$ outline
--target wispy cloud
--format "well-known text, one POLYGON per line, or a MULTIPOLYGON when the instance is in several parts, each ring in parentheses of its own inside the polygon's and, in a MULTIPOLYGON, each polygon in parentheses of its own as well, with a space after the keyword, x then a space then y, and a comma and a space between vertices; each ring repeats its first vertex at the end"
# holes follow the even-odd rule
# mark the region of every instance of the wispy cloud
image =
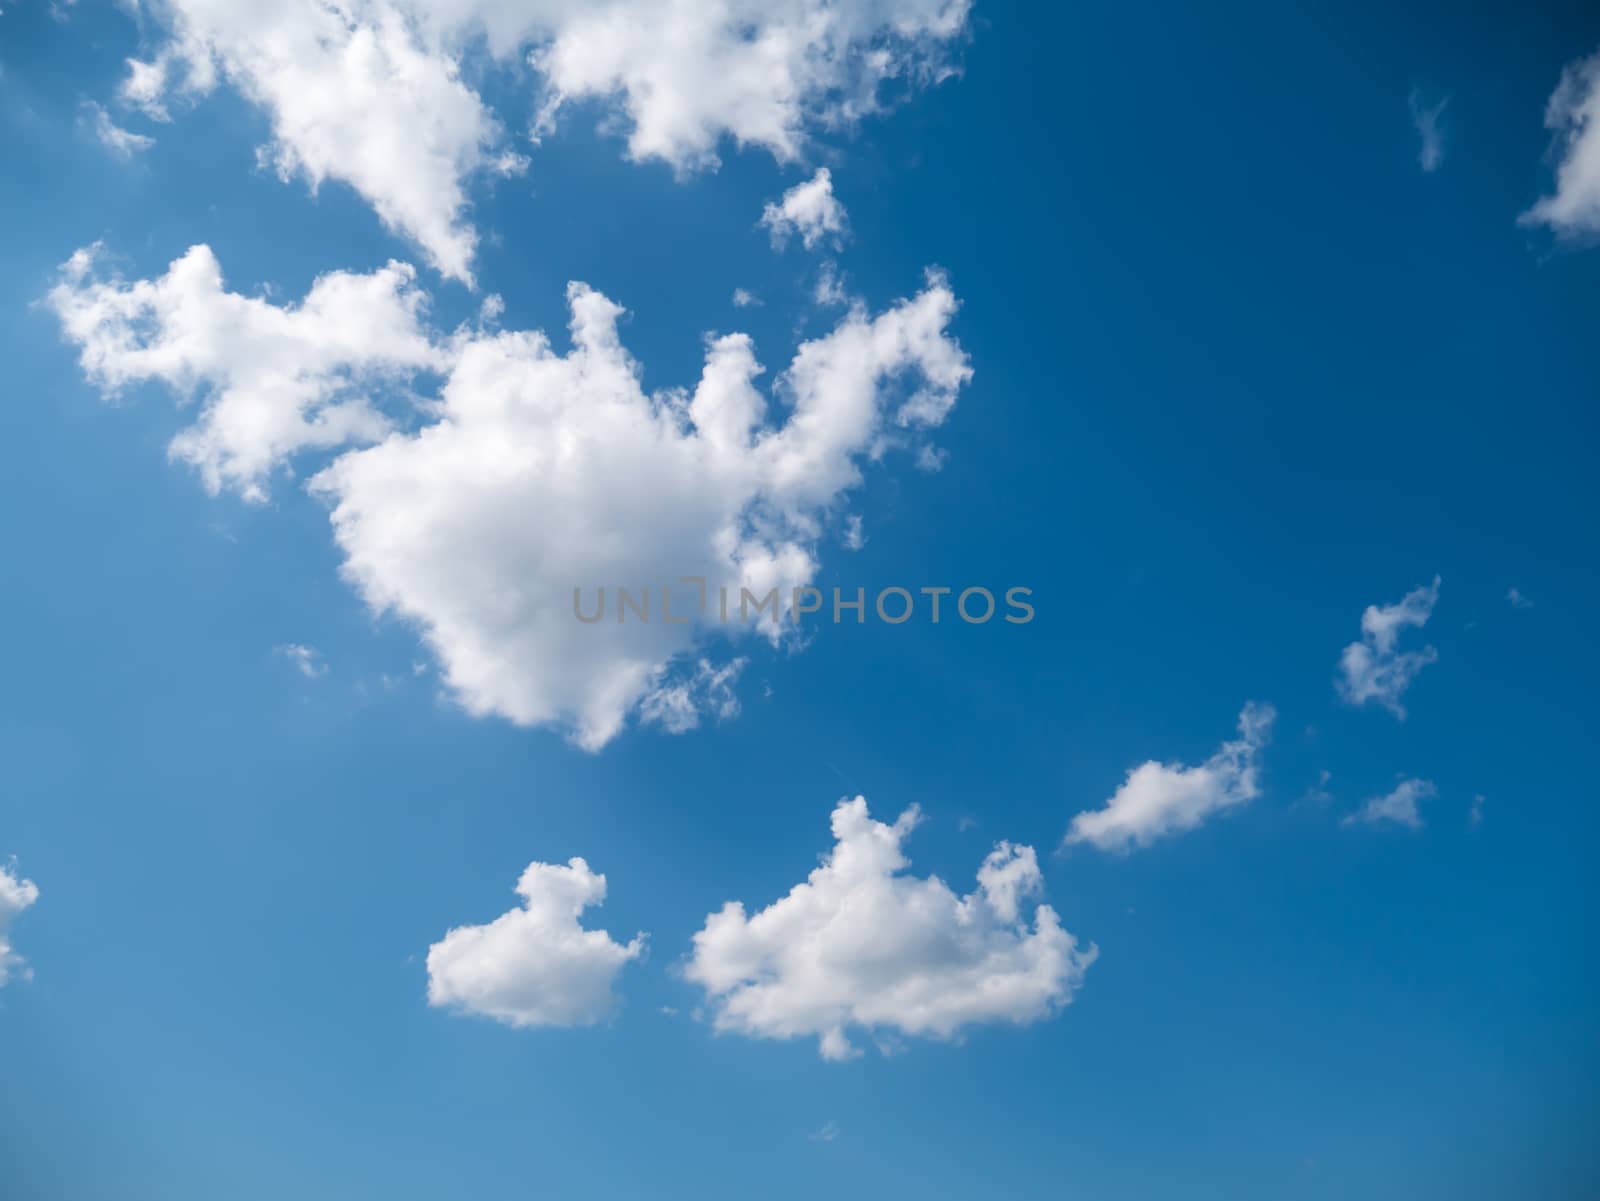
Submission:
POLYGON ((1358 812, 1346 817, 1342 824, 1396 824, 1419 830, 1423 825, 1419 810, 1419 802, 1436 797, 1437 789, 1430 780, 1409 778, 1403 780, 1389 793, 1368 799, 1358 812))
POLYGON ((301 644, 284 644, 275 648, 275 652, 285 658, 305 677, 313 679, 326 675, 330 670, 319 651, 313 647, 301 644))
POLYGON ((132 132, 117 125, 102 105, 89 100, 84 106, 85 118, 98 141, 120 159, 129 160, 137 153, 147 150, 156 143, 154 138, 132 132))
POLYGON ((1420 139, 1418 162, 1423 172, 1432 173, 1442 165, 1445 153, 1442 118, 1449 101, 1448 95, 1430 104, 1420 88, 1413 88, 1408 101, 1412 124, 1420 139))

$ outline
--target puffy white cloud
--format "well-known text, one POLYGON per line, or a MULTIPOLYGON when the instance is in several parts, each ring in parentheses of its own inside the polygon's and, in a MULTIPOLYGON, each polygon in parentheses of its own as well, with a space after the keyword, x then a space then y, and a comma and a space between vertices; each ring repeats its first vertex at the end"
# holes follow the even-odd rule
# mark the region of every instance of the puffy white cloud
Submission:
POLYGON ((793 408, 782 426, 769 425, 752 342, 740 333, 711 339, 702 376, 693 391, 647 395, 617 335, 618 306, 579 284, 570 289, 573 349, 559 356, 542 335, 510 332, 461 344, 432 425, 340 457, 312 482, 334 504, 332 519, 349 577, 376 611, 393 611, 418 625, 444 665, 447 682, 470 712, 499 714, 521 724, 559 724, 592 750, 612 739, 636 706, 671 729, 688 727, 684 690, 671 668, 702 646, 715 599, 702 610, 680 589, 673 602, 682 625, 664 620, 660 589, 697 575, 710 597, 806 586, 814 576, 821 516, 860 479, 859 461, 919 427, 939 424, 971 370, 945 330, 956 301, 937 276, 922 293, 873 318, 856 310, 826 336, 802 345, 778 387, 793 408), (621 622, 616 586, 651 588, 655 619, 621 622), (609 588, 611 609, 593 626, 577 623, 573 593, 594 596, 609 588))
POLYGON ((0 865, 0 988, 14 978, 27 979, 31 974, 23 958, 15 952, 10 941, 10 928, 15 919, 38 900, 39 890, 33 882, 18 876, 14 862, 8 865, 0 865))
POLYGON ((826 167, 818 169, 813 178, 788 189, 778 202, 770 202, 765 206, 760 224, 767 228, 774 246, 781 247, 792 234, 798 234, 807 250, 813 248, 826 238, 837 244, 845 233, 847 222, 845 208, 833 193, 830 171, 826 167))
POLYGON ((155 378, 203 399, 199 420, 173 440, 173 455, 198 465, 207 486, 261 499, 269 473, 302 451, 348 448, 313 478, 312 488, 329 502, 346 575, 375 611, 393 613, 416 625, 441 661, 447 686, 470 712, 560 727, 591 750, 610 740, 633 714, 675 730, 736 711, 730 657, 710 649, 720 589, 789 595, 814 577, 823 526, 869 462, 897 447, 927 450, 928 430, 942 423, 972 371, 948 328, 958 306, 944 278, 932 273, 922 291, 874 316, 854 306, 829 333, 801 345, 773 389, 788 409, 781 423, 770 421, 752 341, 741 333, 711 338, 696 387, 648 394, 616 331, 621 308, 580 283, 570 287, 572 349, 558 354, 544 333, 462 329, 445 338, 422 328, 423 297, 398 263, 368 275, 327 274, 297 306, 225 292, 214 256, 198 246, 155 281, 99 281, 87 251, 73 257, 51 299, 90 376, 110 391, 130 381, 155 378), (387 416, 378 399, 419 385, 418 371, 444 375, 438 397, 398 397, 410 422, 387 416), (652 589, 653 619, 618 622, 617 587, 652 589), (577 621, 575 589, 593 599, 602 587, 611 593, 604 621, 577 621), (708 605, 681 588, 672 599, 678 625, 661 612, 661 589, 700 576, 708 605))
POLYGON ((865 799, 841 800, 832 814, 833 850, 807 879, 765 909, 748 916, 742 903, 729 901, 696 933, 684 976, 705 990, 716 1029, 764 1038, 818 1037, 823 1057, 838 1060, 856 1055, 848 1031, 951 1039, 968 1025, 997 1022, 1028 1023, 1051 1016, 1069 1001, 1098 953, 1094 946, 1082 951, 1048 904, 1032 905, 1031 925, 1024 910, 1043 885, 1033 848, 1000 842, 979 868, 976 891, 960 897, 938 878, 909 876, 902 844, 920 818, 914 806, 891 825, 872 820, 865 799))
POLYGON ((811 126, 838 127, 878 108, 886 81, 930 81, 948 74, 947 47, 963 31, 970 0, 276 0, 158 0, 150 9, 169 31, 169 42, 149 61, 132 60, 122 98, 156 116, 166 113, 162 97, 175 85, 193 95, 224 79, 270 115, 274 140, 263 156, 284 178, 301 175, 314 187, 329 178, 356 188, 390 227, 420 244, 439 271, 468 281, 477 235, 466 216, 468 182, 475 174, 519 171, 526 160, 508 151, 501 123, 463 76, 463 61, 479 43, 506 64, 523 58, 539 78, 542 97, 538 130, 549 129, 566 101, 596 99, 615 107, 632 158, 664 160, 680 172, 716 165, 720 141, 763 147, 785 162, 801 157, 811 126))
POLYGON ((117 125, 101 105, 89 101, 84 110, 96 139, 116 156, 125 160, 155 144, 154 138, 132 132, 117 125))
POLYGON ((1418 806, 1419 801, 1431 799, 1437 795, 1437 789, 1431 781, 1420 779, 1403 779, 1390 793, 1368 799, 1359 811, 1345 818, 1343 824, 1365 823, 1370 824, 1394 823, 1419 830, 1423 825, 1418 806))
POLYGON ((1375 700, 1403 721, 1406 713, 1399 699, 1421 669, 1437 660, 1437 652, 1431 645, 1417 651, 1403 652, 1398 650, 1399 635, 1406 627, 1423 628, 1437 602, 1441 579, 1436 576, 1432 583, 1409 592, 1400 602, 1385 606, 1369 605, 1361 617, 1362 640, 1347 645, 1340 659, 1340 675, 1335 681, 1336 690, 1347 703, 1357 706, 1375 700))
POLYGON ((421 368, 439 366, 445 361, 419 323, 425 298, 413 287, 413 269, 396 262, 368 275, 335 272, 319 277, 302 303, 285 307, 225 290, 220 266, 209 248, 202 244, 172 263, 163 277, 131 283, 97 276, 98 246, 75 253, 48 298, 70 340, 80 345, 83 371, 109 395, 139 381, 163 380, 185 399, 200 399, 199 418, 171 441, 170 456, 195 466, 213 495, 226 487, 255 502, 266 499, 268 478, 297 452, 379 438, 390 426, 369 395, 421 368))
POLYGON ((1431 104, 1426 101, 1420 89, 1413 89, 1408 101, 1412 124, 1420 140, 1418 163, 1423 172, 1432 173, 1442 166, 1444 155, 1444 143, 1442 117, 1450 99, 1446 96, 1431 104))
POLYGON ((313 190, 330 178, 350 185, 368 201, 388 227, 418 243, 441 273, 470 282, 476 234, 464 217, 466 178, 479 171, 515 172, 525 163, 502 149, 503 130, 477 94, 461 79, 458 57, 422 43, 404 11, 383 0, 284 0, 266 5, 249 0, 168 0, 153 7, 171 30, 171 43, 152 63, 133 62, 121 94, 147 111, 162 112, 161 91, 182 64, 182 86, 189 94, 207 91, 223 78, 270 116, 274 140, 259 156, 285 180, 302 175, 313 190))
POLYGON ((1561 153, 1554 194, 1540 199, 1521 218, 1521 222, 1545 224, 1564 236, 1600 234, 1600 53, 1567 66, 1547 106, 1544 123, 1556 135, 1561 153))
POLYGON ((515 886, 524 903, 484 925, 455 927, 428 950, 429 1004, 488 1017, 515 1027, 591 1025, 607 1018, 615 1009, 614 982, 626 963, 644 954, 646 935, 638 933, 627 945, 615 941, 605 931, 584 929, 579 922, 584 910, 605 901, 606 877, 593 872, 583 858, 573 857, 566 866, 531 862, 515 886))
POLYGON ((1148 845, 1166 835, 1195 828, 1213 814, 1249 802, 1259 794, 1258 757, 1268 738, 1276 713, 1270 705, 1247 702, 1238 720, 1239 738, 1222 744, 1214 755, 1196 767, 1148 761, 1133 769, 1103 808, 1078 814, 1071 823, 1065 841, 1069 844, 1086 842, 1104 851, 1126 851, 1148 845))

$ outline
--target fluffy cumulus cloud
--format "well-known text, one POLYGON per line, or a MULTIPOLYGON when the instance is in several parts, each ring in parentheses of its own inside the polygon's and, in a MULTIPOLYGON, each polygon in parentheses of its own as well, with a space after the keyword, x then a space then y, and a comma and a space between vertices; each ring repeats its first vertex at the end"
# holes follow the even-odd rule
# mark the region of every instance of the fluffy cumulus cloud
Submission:
POLYGON ((10 938, 10 929, 16 918, 38 900, 39 890, 32 881, 19 877, 13 864, 0 865, 0 988, 13 979, 27 979, 30 973, 24 960, 13 948, 10 938))
POLYGON ((574 858, 564 865, 533 862, 524 870, 515 888, 523 904, 484 925, 456 927, 430 947, 427 958, 429 1003, 461 1012, 485 1016, 515 1027, 591 1025, 608 1017, 615 1009, 614 982, 624 966, 644 953, 646 935, 639 934, 623 945, 603 930, 584 929, 579 921, 585 909, 602 904, 606 894, 606 876, 593 872, 583 858, 574 858))
POLYGON ((370 274, 335 272, 320 277, 300 304, 283 306, 225 290, 220 263, 207 246, 195 246, 158 278, 130 283, 98 272, 99 248, 82 249, 69 260, 49 298, 68 338, 80 346, 85 374, 109 395, 143 381, 163 380, 185 400, 199 400, 199 417, 170 443, 170 455, 196 467, 210 493, 230 489, 253 501, 264 500, 270 475, 300 451, 380 438, 390 423, 373 402, 371 394, 421 368, 441 366, 445 358, 418 324, 424 302, 410 267, 395 263, 370 274))
POLYGON ((773 421, 751 338, 735 333, 709 339, 701 378, 692 388, 647 393, 617 333, 620 306, 580 283, 570 286, 571 348, 560 352, 543 333, 460 329, 445 336, 423 329, 424 301, 405 266, 322 276, 302 303, 280 305, 226 291, 211 251, 197 246, 154 281, 100 279, 87 252, 74 256, 50 298, 89 375, 110 391, 137 380, 161 380, 200 403, 198 418, 172 441, 173 456, 194 464, 208 487, 260 500, 274 471, 306 451, 339 452, 310 482, 329 505, 346 575, 374 610, 413 622, 437 655, 448 686, 467 709, 527 725, 556 724, 591 750, 610 740, 631 716, 679 730, 736 712, 734 643, 756 626, 720 625, 720 593, 791 596, 817 572, 817 546, 867 464, 897 447, 922 454, 972 372, 949 328, 957 303, 944 277, 931 273, 921 291, 875 315, 853 306, 830 332, 801 345, 772 388, 784 411, 773 421), (651 591, 652 619, 620 621, 618 586, 651 591), (591 611, 603 588, 610 594, 603 621, 579 622, 577 592, 591 611), (673 598, 677 620, 667 621, 660 589, 698 578, 673 598), (443 379, 436 396, 412 393, 434 375, 443 379))
POLYGON ((1345 818, 1343 824, 1397 824, 1413 829, 1420 829, 1423 823, 1419 810, 1419 802, 1434 798, 1438 792, 1433 782, 1423 779, 1402 779, 1390 793, 1368 799, 1358 812, 1345 818))
POLYGON ((837 245, 845 232, 847 219, 844 207, 833 193, 831 174, 827 168, 819 168, 813 177, 787 190, 779 201, 766 204, 760 223, 768 230, 774 246, 781 247, 791 235, 798 234, 807 249, 812 249, 827 238, 837 245))
POLYGON ((1600 52, 1567 67, 1547 105, 1545 123, 1556 135, 1559 158, 1554 194, 1541 198, 1522 218, 1523 222, 1543 224, 1566 236, 1589 236, 1600 234, 1600 52))
POLYGON ((715 1028, 761 1038, 816 1037, 824 1058, 845 1059, 858 1053, 849 1032, 951 1039, 969 1025, 997 1022, 1026 1023, 1049 1017, 1069 1002, 1098 952, 1080 948, 1048 904, 1033 902, 1043 885, 1033 849, 999 842, 978 870, 976 891, 962 897, 937 877, 908 876, 903 843, 919 820, 912 807, 891 825, 873 820, 863 797, 839 802, 832 815, 833 851, 807 878, 771 905, 751 915, 735 900, 708 917, 695 939, 684 975, 705 990, 715 1028))
POLYGON ((1131 770, 1122 785, 1101 809, 1081 813, 1073 819, 1065 839, 1068 844, 1088 843, 1104 851, 1126 851, 1147 845, 1167 835, 1195 828, 1213 814, 1249 802, 1259 794, 1258 761, 1276 715, 1272 706, 1251 702, 1244 707, 1238 721, 1239 738, 1223 743, 1215 754, 1197 766, 1149 761, 1131 770))
POLYGON ((1376 702, 1403 720, 1406 714, 1400 698, 1422 668, 1438 660, 1436 650, 1430 646, 1403 652, 1398 649, 1400 635, 1406 628, 1422 628, 1430 617, 1438 598, 1440 580, 1437 576, 1430 584, 1413 590, 1394 605, 1369 605, 1361 617, 1361 639, 1344 648, 1335 685, 1341 697, 1352 706, 1376 702))
POLYGON ((948 49, 966 25, 967 0, 378 0, 155 0, 150 9, 167 31, 165 44, 131 64, 122 99, 159 118, 169 115, 169 93, 200 94, 224 80, 269 114, 273 137, 262 158, 286 178, 343 181, 361 194, 391 228, 420 244, 439 271, 468 281, 478 236, 466 213, 468 181, 479 174, 520 172, 526 165, 501 122, 469 80, 468 60, 480 46, 508 69, 531 69, 541 96, 535 133, 549 130, 568 101, 597 100, 614 108, 633 158, 663 160, 681 172, 715 165, 722 139, 765 148, 786 162, 804 153, 810 127, 846 124, 881 106, 887 82, 935 80, 948 72, 948 49))

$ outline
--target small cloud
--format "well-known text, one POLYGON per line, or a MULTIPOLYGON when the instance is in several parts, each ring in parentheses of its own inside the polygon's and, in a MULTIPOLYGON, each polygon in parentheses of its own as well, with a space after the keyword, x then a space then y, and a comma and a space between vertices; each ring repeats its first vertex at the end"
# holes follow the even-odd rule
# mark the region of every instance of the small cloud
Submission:
POLYGON ((39 889, 33 882, 20 876, 14 859, 8 864, 0 864, 0 987, 5 986, 10 979, 29 980, 32 974, 23 957, 15 952, 9 940, 10 925, 19 915, 38 901, 39 889))
POLYGON ((1447 95, 1431 105, 1427 102, 1421 89, 1414 88, 1409 97, 1409 107, 1413 126, 1421 141, 1418 157, 1418 164, 1425 173, 1432 173, 1442 165, 1444 158, 1444 143, 1441 117, 1450 99, 1447 95))
POLYGON ((798 184, 784 193, 780 200, 766 204, 759 224, 767 228, 774 248, 781 248, 791 234, 798 233, 806 249, 812 249, 826 239, 836 246, 842 242, 847 228, 845 208, 833 194, 830 171, 824 167, 818 169, 812 179, 798 184))
POLYGON ((1331 780, 1331 771, 1324 769, 1319 771, 1317 781, 1306 790, 1303 800, 1319 806, 1325 806, 1333 799, 1328 787, 1331 780))
POLYGON ((1420 779, 1402 779, 1395 789, 1386 795, 1370 798, 1357 813, 1348 816, 1342 821, 1343 825, 1392 823, 1419 830, 1424 825, 1419 812, 1418 802, 1437 797, 1437 789, 1431 781, 1420 779))
POLYGON ((299 644, 284 644, 275 648, 275 652, 285 658, 306 678, 313 679, 326 675, 330 670, 319 651, 315 647, 299 644))
POLYGON ((695 669, 670 680, 662 679, 641 701, 639 709, 641 722, 659 725, 669 733, 680 734, 699 727, 702 717, 709 714, 719 722, 734 719, 742 709, 734 687, 748 660, 741 657, 719 665, 706 658, 700 659, 695 669))
POLYGON ((858 551, 863 548, 867 540, 864 534, 862 519, 858 514, 847 515, 843 542, 846 548, 852 551, 858 551))
POLYGON ((763 302, 759 296, 743 287, 735 289, 732 298, 732 303, 737 307, 741 308, 762 306, 763 302))
POLYGON ((1545 125, 1553 134, 1560 157, 1553 194, 1543 197, 1517 219, 1522 225, 1541 224, 1552 228, 1559 237, 1582 238, 1600 234, 1600 170, 1595 169, 1600 153, 1600 52, 1568 65, 1549 99, 1545 115, 1545 125))
POLYGON ((625 965, 644 956, 647 936, 640 932, 627 945, 614 940, 606 931, 581 926, 583 911, 603 904, 608 889, 605 875, 593 872, 582 857, 574 857, 565 865, 533 861, 527 866, 515 887, 522 904, 481 925, 457 925, 428 949, 428 1004, 458 1013, 483 1016, 516 1028, 589 1026, 607 1019, 617 1007, 614 983, 625 965))
POLYGON ((1517 587, 1511 587, 1507 594, 1507 600, 1514 609, 1530 609, 1534 606, 1534 602, 1523 594, 1517 587))
POLYGON ((840 1131, 838 1124, 834 1121, 830 1120, 819 1129, 808 1136, 810 1141, 827 1143, 834 1141, 838 1138, 840 1131))
POLYGON ((1486 797, 1482 794, 1476 794, 1473 799, 1468 818, 1469 828, 1474 829, 1481 827, 1486 797))
POLYGON ((1088 843, 1103 851, 1125 852, 1146 846, 1163 837, 1196 828, 1213 815, 1247 803, 1260 795, 1259 761, 1276 715, 1271 705, 1247 702, 1238 718, 1238 739, 1225 742, 1204 762, 1194 766, 1150 760, 1130 770, 1121 786, 1101 808, 1076 814, 1065 837, 1065 844, 1088 843))
POLYGON ((813 292, 814 303, 822 307, 847 307, 850 302, 843 275, 832 260, 822 263, 813 292))
POLYGON ((155 139, 119 127, 101 105, 89 100, 84 107, 85 116, 96 139, 116 156, 126 161, 131 159, 135 153, 145 151, 155 144, 155 139))
POLYGON ((139 110, 154 121, 170 122, 170 115, 162 102, 162 97, 167 88, 168 60, 163 56, 149 62, 129 58, 125 61, 130 72, 118 92, 122 103, 139 110))
POLYGON ((1361 618, 1362 639, 1345 647, 1340 660, 1341 676, 1335 682, 1336 690, 1347 703, 1358 706, 1373 700, 1391 711, 1397 719, 1404 720, 1406 713, 1399 698, 1422 668, 1438 660, 1436 650, 1429 645, 1418 651, 1400 652, 1397 643, 1402 630, 1409 627, 1421 629, 1429 619, 1438 599, 1441 579, 1436 575, 1431 584, 1413 590, 1398 602, 1387 606, 1368 605, 1361 618))

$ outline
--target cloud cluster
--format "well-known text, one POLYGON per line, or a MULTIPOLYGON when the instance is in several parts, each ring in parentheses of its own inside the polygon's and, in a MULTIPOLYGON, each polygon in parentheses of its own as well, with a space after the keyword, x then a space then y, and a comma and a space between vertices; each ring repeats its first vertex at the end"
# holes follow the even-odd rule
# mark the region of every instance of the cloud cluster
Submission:
POLYGON ((1103 851, 1125 851, 1148 845, 1166 835, 1195 828, 1214 813, 1249 802, 1259 794, 1258 757, 1269 736, 1276 713, 1271 706, 1252 702, 1245 705, 1238 720, 1239 739, 1223 743, 1217 752, 1197 767, 1148 761, 1133 769, 1103 808, 1078 814, 1072 821, 1065 839, 1067 844, 1088 843, 1103 851))
POLYGON ((563 728, 587 749, 605 745, 633 714, 675 730, 733 712, 731 654, 717 661, 708 620, 577 623, 573 590, 671 585, 692 574, 709 590, 788 591, 813 579, 820 536, 867 463, 898 447, 925 453, 929 431, 943 422, 972 371, 948 329, 958 304, 944 277, 931 273, 921 291, 875 315, 853 306, 831 331, 801 345, 772 390, 787 412, 772 422, 751 338, 738 332, 708 339, 704 368, 695 387, 647 394, 616 329, 622 308, 581 283, 570 285, 571 349, 560 353, 542 332, 460 329, 446 337, 424 328, 425 301, 406 266, 321 276, 302 303, 280 305, 226 291, 215 256, 203 245, 189 251, 156 280, 100 279, 91 251, 71 259, 50 298, 90 377, 110 392, 137 380, 159 380, 200 405, 198 420, 172 440, 172 455, 197 466, 207 486, 262 500, 272 473, 306 451, 341 451, 310 483, 328 504, 346 575, 373 609, 414 623, 439 658, 447 685, 468 711, 563 728), (444 379, 436 396, 414 397, 411 390, 436 374, 444 379))
POLYGON ((798 234, 807 249, 813 249, 825 239, 830 239, 837 245, 846 230, 847 221, 845 208, 833 193, 831 173, 827 168, 819 168, 813 177, 785 191, 779 201, 768 203, 764 209, 760 224, 768 229, 774 247, 782 247, 791 235, 798 234))
POLYGON ((584 859, 574 857, 565 865, 530 862, 515 886, 524 903, 484 925, 455 927, 429 949, 427 959, 429 1004, 461 1012, 485 1016, 515 1027, 591 1025, 608 1017, 615 1008, 614 981, 624 966, 644 953, 646 936, 641 933, 623 945, 604 931, 584 929, 579 922, 584 910, 605 901, 606 876, 592 872, 584 859))
POLYGON ((1002 842, 983 860, 974 892, 960 897, 938 878, 909 876, 902 843, 919 821, 914 807, 890 825, 873 820, 863 797, 840 801, 832 814, 833 850, 806 880, 766 908, 749 915, 741 902, 731 901, 706 919, 685 968, 686 978, 705 989, 716 1029, 762 1038, 817 1037, 823 1057, 838 1060, 858 1054, 847 1031, 951 1039, 969 1025, 998 1022, 1026 1023, 1048 1017, 1068 1003, 1098 951, 1080 948, 1048 904, 1033 905, 1031 924, 1025 911, 1043 885, 1033 849, 1002 842))
POLYGON ((23 958, 15 952, 10 941, 10 928, 15 918, 38 901, 39 889, 32 881, 19 877, 13 864, 0 865, 0 987, 5 986, 12 978, 27 979, 30 973, 23 958))
POLYGON ((1416 651, 1398 651, 1399 634, 1408 627, 1420 629, 1426 624, 1438 599, 1440 580, 1437 575, 1431 584, 1413 590, 1400 601, 1388 606, 1369 605, 1361 617, 1362 640, 1347 645, 1340 659, 1340 675, 1334 682, 1341 697, 1352 706, 1375 701, 1403 720, 1407 714, 1399 700, 1421 669, 1437 660, 1437 652, 1431 645, 1416 651))
POLYGON ((1600 235, 1600 52, 1567 66, 1546 108, 1545 125, 1555 133, 1560 154, 1554 193, 1541 199, 1520 218, 1525 223, 1545 224, 1564 236, 1600 235))
POLYGON ((474 175, 520 173, 527 165, 465 70, 479 45, 506 67, 530 66, 542 92, 536 134, 550 129, 564 103, 587 99, 609 104, 626 129, 630 157, 665 161, 680 172, 715 166, 721 140, 762 147, 786 162, 802 156, 810 127, 846 124, 879 107, 886 82, 937 79, 948 71, 947 50, 964 28, 970 0, 459 0, 158 0, 149 9, 166 28, 169 40, 149 59, 132 61, 122 98, 160 120, 168 115, 170 92, 201 94, 226 81, 270 116, 273 140, 261 156, 285 178, 301 176, 314 188, 328 178, 348 184, 366 199, 390 228, 417 243, 440 272, 469 282, 478 236, 467 216, 467 186, 474 175))

